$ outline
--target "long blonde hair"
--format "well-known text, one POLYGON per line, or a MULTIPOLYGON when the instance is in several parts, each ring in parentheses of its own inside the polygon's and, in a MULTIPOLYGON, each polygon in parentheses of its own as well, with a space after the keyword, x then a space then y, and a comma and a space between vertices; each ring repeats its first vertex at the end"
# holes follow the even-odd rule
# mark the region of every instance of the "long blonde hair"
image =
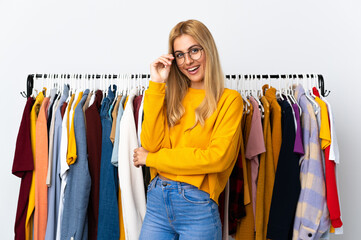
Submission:
MULTIPOLYGON (((198 122, 204 127, 205 120, 216 110, 218 101, 222 94, 224 89, 224 76, 221 67, 218 53, 215 42, 208 28, 202 23, 196 20, 186 20, 188 21, 179 22, 171 31, 169 35, 169 53, 174 54, 174 42, 176 38, 184 34, 186 34, 194 38, 202 47, 206 58, 206 63, 204 81, 205 95, 204 99, 195 111, 195 125, 189 129, 194 128, 198 122)), ((187 91, 190 85, 190 81, 179 69, 176 63, 172 64, 167 82, 166 95, 166 102, 168 123, 170 127, 175 126, 184 113, 184 108, 181 102, 187 91)))

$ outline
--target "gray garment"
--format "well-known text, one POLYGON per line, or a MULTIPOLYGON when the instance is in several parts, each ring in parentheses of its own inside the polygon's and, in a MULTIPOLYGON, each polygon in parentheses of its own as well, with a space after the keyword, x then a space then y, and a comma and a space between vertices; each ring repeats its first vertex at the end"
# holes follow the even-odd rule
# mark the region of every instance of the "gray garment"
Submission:
POLYGON ((58 218, 58 212, 60 200, 60 190, 61 186, 60 171, 60 147, 62 131, 62 124, 61 107, 68 97, 69 93, 69 89, 65 84, 62 96, 58 103, 58 106, 52 115, 55 116, 54 126, 53 149, 52 163, 51 174, 51 185, 48 189, 48 214, 46 231, 45 240, 51 240, 56 239, 57 226, 58 218))
POLYGON ((88 223, 87 212, 89 200, 91 181, 88 165, 86 135, 84 114, 82 109, 90 90, 85 90, 81 99, 75 110, 74 117, 74 125, 77 154, 77 158, 74 164, 70 165, 68 170, 67 183, 65 190, 63 217, 61 224, 61 234, 60 239, 65 240, 73 239, 75 240, 88 239, 88 223))

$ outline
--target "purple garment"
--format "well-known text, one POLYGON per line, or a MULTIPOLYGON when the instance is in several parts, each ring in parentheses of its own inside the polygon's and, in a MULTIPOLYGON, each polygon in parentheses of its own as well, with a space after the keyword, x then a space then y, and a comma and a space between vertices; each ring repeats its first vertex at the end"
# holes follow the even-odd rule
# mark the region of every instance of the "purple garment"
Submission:
POLYGON ((302 133, 302 129, 300 121, 300 117, 298 105, 296 104, 292 104, 293 109, 295 114, 297 125, 296 135, 295 140, 294 149, 294 153, 298 153, 299 154, 304 155, 303 140, 302 133))

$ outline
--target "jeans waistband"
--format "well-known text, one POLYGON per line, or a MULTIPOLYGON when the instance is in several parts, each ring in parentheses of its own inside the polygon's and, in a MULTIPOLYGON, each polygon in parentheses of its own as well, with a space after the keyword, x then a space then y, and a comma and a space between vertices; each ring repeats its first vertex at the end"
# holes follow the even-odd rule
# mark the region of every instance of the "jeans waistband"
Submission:
POLYGON ((198 188, 190 184, 183 182, 174 181, 170 180, 162 180, 158 175, 153 179, 151 184, 153 184, 156 186, 169 188, 167 189, 179 189, 177 190, 186 189, 191 189, 193 188, 198 189, 198 188))

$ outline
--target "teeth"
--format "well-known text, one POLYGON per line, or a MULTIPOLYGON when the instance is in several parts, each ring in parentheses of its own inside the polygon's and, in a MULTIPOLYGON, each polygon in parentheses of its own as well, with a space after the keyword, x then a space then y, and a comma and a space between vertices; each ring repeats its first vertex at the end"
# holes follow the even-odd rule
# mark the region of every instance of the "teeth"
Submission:
POLYGON ((195 67, 193 68, 187 70, 189 71, 193 71, 197 69, 199 67, 195 67))

